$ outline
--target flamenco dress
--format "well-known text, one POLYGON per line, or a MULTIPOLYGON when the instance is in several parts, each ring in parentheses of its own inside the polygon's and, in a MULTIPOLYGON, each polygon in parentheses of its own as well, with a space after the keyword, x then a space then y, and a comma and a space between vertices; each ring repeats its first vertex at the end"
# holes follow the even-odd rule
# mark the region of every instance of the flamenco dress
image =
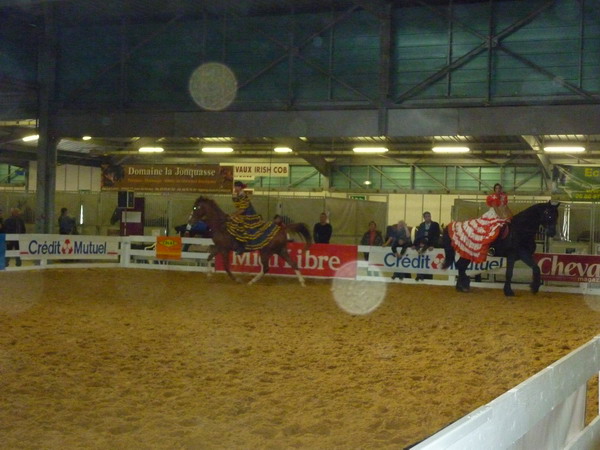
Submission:
POLYGON ((491 194, 486 199, 486 204, 491 208, 479 218, 463 221, 451 222, 448 227, 449 235, 451 239, 451 243, 456 252, 462 257, 477 263, 486 262, 490 246, 498 237, 503 226, 511 220, 499 217, 493 207, 506 206, 509 199, 505 193, 499 194, 491 194))

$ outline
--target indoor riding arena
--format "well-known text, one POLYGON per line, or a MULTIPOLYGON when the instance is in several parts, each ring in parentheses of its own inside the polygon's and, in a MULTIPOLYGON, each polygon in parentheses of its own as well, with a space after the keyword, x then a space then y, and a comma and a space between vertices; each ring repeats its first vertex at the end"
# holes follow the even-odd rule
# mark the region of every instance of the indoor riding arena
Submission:
POLYGON ((0 0, 0 450, 228 449, 600 450, 600 0, 0 0))
MULTIPOLYGON (((234 283, 223 275, 128 269, 56 269, 0 273, 1 398, 0 427, 4 448, 401 448, 414 444, 507 391, 600 333, 600 300, 579 295, 521 291, 508 300, 499 289, 474 289, 469 293, 458 293, 450 286, 388 284, 382 304, 368 315, 351 315, 338 305, 329 280, 309 280, 303 289, 295 279, 269 276, 254 286, 234 283)), ((598 409, 597 384, 588 394, 588 415, 594 418, 598 409)), ((352 291, 361 292, 362 283, 348 279, 352 291)))

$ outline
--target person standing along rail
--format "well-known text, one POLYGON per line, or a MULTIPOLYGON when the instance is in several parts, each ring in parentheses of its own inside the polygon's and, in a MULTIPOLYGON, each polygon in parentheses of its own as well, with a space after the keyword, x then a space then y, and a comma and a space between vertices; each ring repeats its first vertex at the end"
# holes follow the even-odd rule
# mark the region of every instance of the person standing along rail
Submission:
MULTIPOLYGON (((19 208, 11 208, 11 216, 4 221, 4 231, 7 235, 12 234, 22 234, 26 233, 26 228, 25 223, 21 216, 21 212, 19 208)), ((7 250, 19 250, 19 242, 14 240, 12 242, 8 236, 6 238, 7 242, 6 247, 7 250)), ((17 267, 22 265, 21 258, 17 256, 16 259, 16 265, 17 267)), ((6 266, 9 266, 9 258, 6 258, 6 266)))

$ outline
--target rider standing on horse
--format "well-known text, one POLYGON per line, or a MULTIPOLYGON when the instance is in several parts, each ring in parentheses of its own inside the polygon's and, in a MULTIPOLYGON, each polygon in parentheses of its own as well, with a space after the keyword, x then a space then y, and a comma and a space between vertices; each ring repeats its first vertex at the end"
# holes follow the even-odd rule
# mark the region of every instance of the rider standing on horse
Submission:
POLYGON ((272 222, 265 222, 260 215, 257 214, 248 196, 244 191, 246 185, 240 181, 234 181, 234 195, 232 199, 236 211, 230 215, 230 220, 226 222, 227 231, 235 238, 237 244, 235 250, 236 254, 241 254, 245 251, 256 250, 265 246, 280 229, 278 225, 272 222))
POLYGON ((494 192, 486 197, 486 204, 491 208, 479 218, 460 222, 453 222, 449 224, 448 231, 453 246, 456 252, 462 257, 475 262, 484 262, 487 258, 491 243, 496 240, 503 226, 510 221, 512 214, 508 206, 508 196, 503 191, 502 184, 496 183, 494 186, 494 192))

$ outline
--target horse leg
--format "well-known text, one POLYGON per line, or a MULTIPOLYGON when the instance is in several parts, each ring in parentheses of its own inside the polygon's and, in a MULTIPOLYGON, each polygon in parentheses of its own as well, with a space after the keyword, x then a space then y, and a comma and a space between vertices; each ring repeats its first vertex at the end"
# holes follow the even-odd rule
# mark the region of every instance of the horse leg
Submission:
POLYGON ((207 262, 210 262, 215 257, 218 252, 215 245, 209 245, 208 249, 209 253, 208 257, 207 258, 207 262))
POLYGON ((445 256, 443 266, 442 264, 442 269, 445 270, 449 268, 455 260, 455 251, 451 243, 451 240, 448 234, 447 229, 445 229, 442 240, 442 245, 444 249, 445 256))
POLYGON ((466 274, 466 270, 469 265, 471 261, 465 258, 460 257, 456 263, 456 267, 458 271, 457 282, 456 288, 461 292, 470 292, 470 278, 466 274))
POLYGON ((268 264, 271 254, 271 253, 262 249, 260 252, 261 270, 256 276, 252 278, 248 284, 249 285, 251 285, 260 280, 268 271, 268 264))
POLYGON ((538 265, 535 261, 532 254, 526 251, 522 250, 519 255, 521 260, 528 266, 532 269, 532 281, 530 285, 530 289, 532 293, 536 294, 538 292, 541 285, 541 271, 538 265))
POLYGON ((505 275, 505 281, 503 290, 506 297, 515 295, 511 287, 511 283, 512 279, 514 266, 516 259, 512 254, 507 257, 507 265, 505 275))
POLYGON ((305 287, 305 281, 295 261, 292 259, 287 250, 287 248, 283 247, 279 254, 294 270, 302 287, 305 287))
POLYGON ((466 274, 466 270, 469 264, 470 264, 470 260, 460 257, 456 264, 456 267, 458 271, 456 286, 456 290, 460 292, 470 292, 470 278, 466 274))
POLYGON ((227 250, 223 250, 220 252, 223 259, 224 267, 225 270, 229 277, 234 281, 239 282, 239 280, 231 273, 230 266, 229 257, 229 253, 227 250))

